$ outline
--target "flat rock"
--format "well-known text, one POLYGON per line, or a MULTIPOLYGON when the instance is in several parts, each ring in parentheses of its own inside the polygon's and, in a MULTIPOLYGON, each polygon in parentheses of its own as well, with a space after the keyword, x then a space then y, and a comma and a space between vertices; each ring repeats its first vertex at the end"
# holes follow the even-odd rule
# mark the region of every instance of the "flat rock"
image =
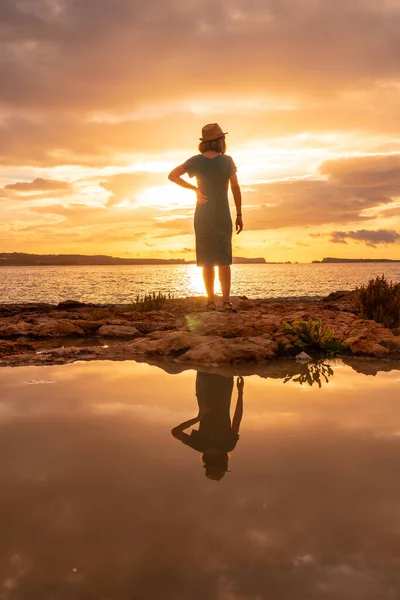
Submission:
POLYGON ((126 325, 103 325, 97 330, 97 335, 104 337, 125 338, 130 338, 137 337, 142 335, 135 327, 126 325))
POLYGON ((132 351, 136 354, 144 356, 171 356, 185 362, 216 364, 227 364, 239 361, 266 361, 278 355, 278 346, 274 341, 260 336, 256 337, 227 339, 216 336, 202 335, 186 332, 170 332, 157 339, 151 339, 147 338, 134 342, 131 346, 132 351))
POLYGON ((282 321, 281 317, 273 315, 266 315, 259 311, 240 313, 204 312, 192 314, 186 316, 185 330, 192 332, 203 335, 216 335, 229 338, 253 336, 258 334, 271 333, 277 330, 282 321))
POLYGON ((7 338, 17 336, 22 334, 22 333, 18 327, 14 324, 11 323, 9 324, 0 325, 0 337, 3 338, 7 338))

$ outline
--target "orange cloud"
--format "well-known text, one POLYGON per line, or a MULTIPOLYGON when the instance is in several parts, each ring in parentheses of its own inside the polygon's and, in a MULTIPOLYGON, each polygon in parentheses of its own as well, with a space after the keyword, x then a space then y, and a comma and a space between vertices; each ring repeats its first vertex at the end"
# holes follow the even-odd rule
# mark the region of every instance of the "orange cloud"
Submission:
POLYGON ((398 34, 400 23, 400 0, 353 2, 346 0, 301 0, 295 4, 292 0, 225 0, 142 2, 138 0, 87 0, 83 2, 42 0, 0 3, 0 165, 2 213, 1 233, 7 244, 26 244, 26 235, 33 245, 68 240, 74 245, 107 242, 109 247, 124 250, 134 234, 137 252, 159 240, 159 251, 174 252, 191 244, 186 238, 193 233, 191 202, 169 190, 166 175, 170 168, 195 152, 199 132, 204 122, 218 121, 229 131, 228 148, 237 159, 244 195, 245 229, 254 233, 246 239, 249 248, 262 245, 263 231, 297 229, 294 243, 275 236, 276 249, 298 248, 305 228, 326 227, 319 238, 309 238, 312 247, 340 240, 354 240, 358 231, 399 231, 400 158, 398 153, 400 68, 398 57, 398 34))
POLYGON ((13 184, 9 184, 3 187, 7 190, 18 193, 48 191, 72 191, 72 185, 67 182, 49 179, 37 178, 30 182, 18 182, 13 184))

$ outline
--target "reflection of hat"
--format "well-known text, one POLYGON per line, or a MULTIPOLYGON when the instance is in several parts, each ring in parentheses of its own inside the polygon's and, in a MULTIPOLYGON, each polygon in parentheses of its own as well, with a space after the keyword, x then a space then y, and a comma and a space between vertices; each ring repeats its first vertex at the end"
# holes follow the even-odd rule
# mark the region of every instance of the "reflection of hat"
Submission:
POLYGON ((202 128, 202 137, 198 139, 204 142, 209 141, 215 140, 224 137, 228 132, 223 132, 220 126, 216 123, 212 123, 207 125, 202 128))

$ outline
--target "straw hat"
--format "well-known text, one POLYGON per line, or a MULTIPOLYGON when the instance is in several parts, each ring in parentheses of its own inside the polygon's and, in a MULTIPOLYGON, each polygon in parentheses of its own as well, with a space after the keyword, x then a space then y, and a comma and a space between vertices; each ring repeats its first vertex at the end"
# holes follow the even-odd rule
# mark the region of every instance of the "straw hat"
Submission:
POLYGON ((202 137, 198 139, 204 142, 209 141, 215 140, 224 137, 228 132, 223 132, 220 126, 216 123, 212 123, 207 125, 202 128, 202 137))

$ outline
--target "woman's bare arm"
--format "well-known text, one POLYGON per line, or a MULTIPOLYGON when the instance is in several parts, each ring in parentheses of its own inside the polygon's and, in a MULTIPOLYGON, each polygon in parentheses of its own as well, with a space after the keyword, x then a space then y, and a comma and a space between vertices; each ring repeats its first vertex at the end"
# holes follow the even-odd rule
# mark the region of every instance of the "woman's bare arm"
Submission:
POLYGON ((235 225, 236 229, 236 233, 239 234, 243 230, 242 209, 242 201, 240 185, 239 184, 236 172, 230 178, 230 182, 231 190, 233 195, 236 208, 237 215, 235 225))
POLYGON ((171 430, 172 435, 177 439, 183 442, 183 443, 187 443, 187 441, 190 437, 189 435, 184 432, 184 430, 200 422, 200 415, 197 416, 197 417, 184 422, 177 426, 171 430))
POLYGON ((233 433, 238 434, 243 414, 243 397, 244 381, 243 377, 239 377, 237 383, 238 393, 238 397, 235 411, 232 423, 232 429, 233 433))
POLYGON ((196 192, 197 198, 197 204, 201 205, 205 204, 207 201, 206 197, 202 194, 199 189, 182 178, 186 171, 182 164, 171 171, 168 176, 168 179, 179 186, 196 192))

